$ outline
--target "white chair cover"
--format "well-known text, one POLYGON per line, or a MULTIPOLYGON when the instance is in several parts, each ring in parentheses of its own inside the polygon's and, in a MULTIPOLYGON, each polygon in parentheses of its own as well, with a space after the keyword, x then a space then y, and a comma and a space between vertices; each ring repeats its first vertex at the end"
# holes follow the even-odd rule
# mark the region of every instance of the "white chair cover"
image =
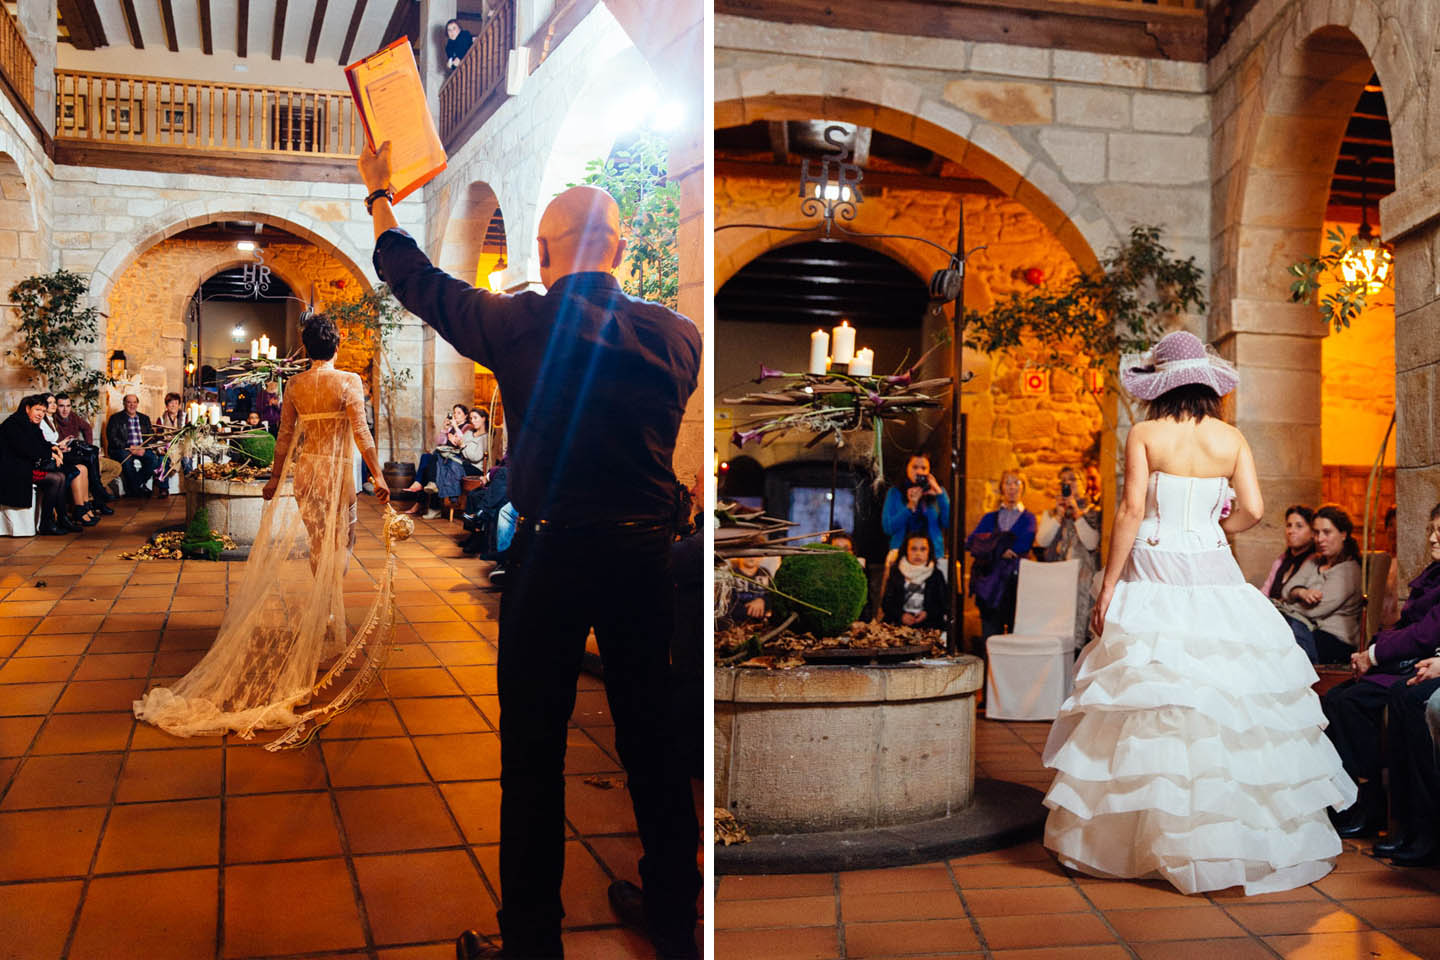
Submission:
POLYGON ((35 536, 38 528, 38 520, 41 509, 41 500, 38 489, 32 488, 32 506, 28 508, 12 508, 0 507, 0 536, 25 537, 35 536))
POLYGON ((1015 633, 991 636, 987 641, 986 717, 990 719, 1017 720, 1053 720, 1072 687, 1076 591, 1082 563, 1074 559, 1050 563, 1022 560, 1020 566, 1015 633))

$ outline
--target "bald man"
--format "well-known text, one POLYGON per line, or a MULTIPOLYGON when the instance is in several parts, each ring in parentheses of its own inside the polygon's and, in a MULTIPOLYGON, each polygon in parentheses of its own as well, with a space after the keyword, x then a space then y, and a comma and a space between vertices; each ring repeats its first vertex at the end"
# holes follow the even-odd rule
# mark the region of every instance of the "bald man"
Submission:
POLYGON ((396 223, 386 192, 391 177, 388 144, 377 155, 367 150, 358 160, 376 230, 375 267, 401 302, 464 355, 492 370, 499 381, 511 430, 509 477, 511 502, 521 516, 505 565, 512 571, 501 601, 497 676, 501 713, 501 951, 469 930, 456 941, 458 957, 561 958, 561 881, 564 862, 564 758, 581 657, 592 626, 600 648, 617 751, 624 766, 644 853, 640 864, 643 892, 622 881, 612 885, 609 899, 623 921, 643 924, 661 957, 698 957, 694 934, 700 879, 695 857, 700 837, 686 770, 666 734, 671 681, 668 657, 675 593, 668 558, 677 523, 678 487, 670 462, 686 401, 695 388, 701 361, 701 338, 693 323, 663 306, 626 296, 612 274, 625 255, 614 198, 594 187, 573 187, 558 195, 543 212, 538 231, 538 266, 546 291, 502 295, 476 289, 436 268, 396 223))

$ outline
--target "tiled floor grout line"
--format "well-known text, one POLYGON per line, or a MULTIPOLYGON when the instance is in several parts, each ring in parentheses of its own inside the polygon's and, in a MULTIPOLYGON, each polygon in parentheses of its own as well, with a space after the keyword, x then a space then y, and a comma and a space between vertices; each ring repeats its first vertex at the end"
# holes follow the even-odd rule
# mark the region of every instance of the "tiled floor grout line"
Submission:
POLYGON ((1120 934, 1104 911, 1089 897, 1082 884, 1078 883, 1076 875, 1067 868, 1060 866, 1069 875, 1069 883, 1089 906, 1093 915, 1097 916, 1102 924, 1122 946, 1133 960, 1139 960, 1139 955, 1127 939, 1120 934))
POLYGON ((833 871, 832 875, 835 921, 835 929, 837 949, 836 956, 842 960, 847 957, 847 947, 844 916, 843 912, 842 879, 841 873, 833 871))
POLYGON ((966 898, 965 892, 956 876, 952 860, 945 860, 944 865, 953 889, 960 901, 985 960, 993 960, 993 952, 988 944, 988 940, 981 929, 978 918, 974 915, 966 898))
MULTIPOLYGON (((377 947, 366 903, 346 828, 325 754, 317 737, 306 749, 314 749, 323 774, 331 811, 332 821, 336 831, 342 859, 350 881, 352 898, 357 909, 367 952, 372 956, 377 955, 377 947)), ((250 749, 264 749, 257 746, 250 749)))

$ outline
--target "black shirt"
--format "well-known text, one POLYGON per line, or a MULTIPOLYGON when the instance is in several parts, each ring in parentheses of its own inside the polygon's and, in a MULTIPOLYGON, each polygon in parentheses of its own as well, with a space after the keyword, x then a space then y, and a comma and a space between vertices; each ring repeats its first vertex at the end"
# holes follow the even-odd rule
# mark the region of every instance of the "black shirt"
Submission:
POLYGON ((424 320, 461 354, 493 371, 500 384, 510 430, 509 478, 511 501, 523 516, 568 525, 593 525, 628 520, 671 520, 675 511, 676 481, 671 463, 685 404, 697 383, 702 351, 700 335, 692 321, 658 304, 626 296, 609 273, 581 273, 561 278, 543 294, 528 291, 509 296, 478 290, 434 267, 409 234, 392 228, 377 239, 374 266, 406 308, 424 320))
POLYGON ((446 40, 445 51, 447 62, 452 59, 462 59, 472 46, 474 38, 469 31, 462 29, 455 38, 446 40))

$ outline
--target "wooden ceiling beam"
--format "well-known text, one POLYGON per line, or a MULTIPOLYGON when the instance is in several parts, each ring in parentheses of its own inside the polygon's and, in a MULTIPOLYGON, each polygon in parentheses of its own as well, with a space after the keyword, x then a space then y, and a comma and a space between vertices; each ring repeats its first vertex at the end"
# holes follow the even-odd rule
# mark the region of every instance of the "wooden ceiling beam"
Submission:
POLYGON ((77 49, 90 50, 108 45, 104 27, 93 0, 58 0, 58 11, 69 33, 69 40, 77 49))
POLYGON ((328 0, 316 0, 316 4, 309 35, 305 59, 308 64, 314 62, 323 26, 328 0))
POLYGON ((210 0, 197 0, 203 52, 207 55, 213 55, 213 47, 212 24, 210 0))
POLYGON ((412 13, 417 11, 417 4, 412 0, 397 0, 396 4, 382 36, 380 47, 383 48, 406 34, 407 23, 412 13))
POLYGON ((179 49, 176 31, 172 0, 160 0, 160 5, 168 50, 177 53, 179 49))
POLYGON ((349 61, 356 37, 364 15, 368 0, 356 0, 339 57, 339 63, 343 65, 349 61))
POLYGON ((121 0, 122 11, 125 19, 130 41, 135 49, 144 49, 144 44, 133 0, 121 0))
POLYGON ((276 0, 275 12, 272 37, 272 60, 280 60, 282 55, 285 25, 288 4, 288 0, 276 0))
POLYGON ((249 0, 238 0, 237 15, 237 37, 236 44, 237 56, 243 59, 248 56, 248 24, 249 0))
POLYGON ((789 144, 788 121, 768 121, 768 130, 771 149, 775 163, 783 165, 789 163, 789 144))

